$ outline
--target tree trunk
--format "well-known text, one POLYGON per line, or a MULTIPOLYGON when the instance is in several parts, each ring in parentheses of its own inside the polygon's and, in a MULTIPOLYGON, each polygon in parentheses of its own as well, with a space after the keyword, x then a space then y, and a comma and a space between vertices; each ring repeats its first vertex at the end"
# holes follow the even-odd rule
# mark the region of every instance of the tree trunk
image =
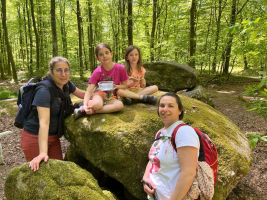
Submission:
MULTIPOLYGON (((222 0, 218 0, 219 2, 219 6, 218 17, 216 21, 216 29, 215 44, 214 55, 212 65, 212 72, 216 72, 217 56, 218 43, 219 39, 220 29, 221 20, 222 8, 222 0)), ((215 17, 216 19, 216 16, 215 17)))
POLYGON ((126 39, 125 24, 125 0, 119 0, 119 8, 118 8, 120 13, 120 17, 121 29, 122 45, 122 55, 124 55, 126 47, 126 39))
POLYGON ((156 28, 157 14, 157 0, 153 0, 153 12, 152 27, 151 34, 150 49, 150 60, 152 63, 155 59, 154 52, 154 48, 155 32, 156 28))
POLYGON ((92 22, 93 24, 92 17, 92 4, 91 0, 89 0, 88 3, 88 19, 89 23, 88 28, 88 38, 89 54, 89 64, 90 70, 92 73, 95 69, 94 58, 95 58, 94 54, 93 41, 93 35, 92 22))
POLYGON ((67 43, 67 35, 65 25, 65 7, 66 5, 65 0, 62 1, 64 2, 60 1, 59 0, 60 4, 60 11, 61 15, 60 13, 61 21, 61 30, 60 28, 61 32, 62 41, 63 51, 63 56, 66 58, 68 58, 67 43))
POLYGON ((196 50, 196 32, 195 28, 196 22, 196 0, 192 0, 190 12, 190 39, 189 50, 189 54, 190 58, 189 59, 189 66, 195 68, 195 58, 194 58, 196 50))
MULTIPOLYGON (((231 50, 233 38, 233 33, 229 32, 228 37, 229 38, 227 44, 225 56, 225 64, 223 70, 223 74, 228 74, 229 68, 230 58, 231 54, 231 50)), ((236 0, 232 0, 232 5, 230 17, 230 26, 231 26, 235 25, 236 19, 236 0)))
POLYGON ((80 78, 84 77, 83 76, 83 66, 82 51, 82 31, 81 22, 82 24, 81 20, 80 7, 79 0, 77 0, 77 19, 79 39, 79 50, 78 54, 79 58, 80 70, 80 78))
POLYGON ((28 42, 27 30, 26 15, 26 9, 25 11, 26 7, 26 3, 23 7, 23 11, 24 27, 24 31, 25 41, 26 57, 26 61, 28 70, 29 72, 29 64, 28 66, 29 61, 29 57, 28 42))
POLYGON ((32 48, 33 50, 33 44, 31 30, 30 15, 28 7, 28 0, 26 0, 26 8, 28 20, 28 31, 30 43, 30 62, 29 66, 28 70, 29 68, 29 72, 32 76, 33 71, 33 67, 32 69, 33 63, 33 58, 32 60, 33 53, 32 48))
POLYGON ((21 14, 21 5, 18 6, 18 10, 19 26, 19 56, 22 60, 22 67, 24 67, 25 59, 24 44, 22 32, 23 28, 21 14))
POLYGON ((53 57, 57 56, 58 54, 57 38, 56 25, 56 21, 55 6, 55 0, 51 0, 51 25, 52 35, 53 51, 53 57))
POLYGON ((5 39, 7 47, 8 57, 9 60, 11 64, 12 70, 12 74, 13 78, 16 83, 18 82, 16 70, 15 64, 12 53, 12 49, 9 43, 8 34, 8 30, 6 24, 6 0, 1 0, 2 6, 2 22, 5 35, 5 39))
POLYGON ((132 19, 132 4, 133 4, 132 0, 128 0, 128 46, 133 45, 133 32, 132 28, 133 24, 132 19))
POLYGON ((3 80, 5 78, 3 66, 3 61, 2 52, 2 48, 1 47, 5 45, 2 43, 2 28, 0 23, 0 68, 1 78, 0 79, 3 80))
POLYGON ((34 31, 36 40, 35 43, 36 41, 36 69, 39 70, 39 62, 40 64, 39 55, 39 37, 36 25, 34 13, 34 7, 33 0, 30 0, 31 5, 31 9, 32 19, 34 31))

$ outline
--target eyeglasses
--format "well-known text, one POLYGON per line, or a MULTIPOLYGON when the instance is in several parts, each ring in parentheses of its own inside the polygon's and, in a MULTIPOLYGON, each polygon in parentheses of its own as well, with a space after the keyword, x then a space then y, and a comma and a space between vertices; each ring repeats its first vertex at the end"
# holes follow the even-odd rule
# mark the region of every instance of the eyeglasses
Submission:
MULTIPOLYGON (((58 68, 58 69, 55 70, 57 74, 62 75, 63 73, 63 71, 62 70, 58 68)), ((70 72, 70 70, 69 69, 65 69, 64 72, 67 76, 70 72)))

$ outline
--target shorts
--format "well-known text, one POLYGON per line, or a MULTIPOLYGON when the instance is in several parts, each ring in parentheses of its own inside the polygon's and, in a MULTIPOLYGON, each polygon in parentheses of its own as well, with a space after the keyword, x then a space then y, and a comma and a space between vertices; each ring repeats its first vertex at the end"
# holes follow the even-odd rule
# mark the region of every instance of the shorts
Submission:
MULTIPOLYGON (((34 135, 29 133, 23 129, 21 133, 21 137, 20 146, 23 151, 27 162, 29 162, 39 155, 39 150, 38 135, 34 135)), ((61 151, 60 141, 57 135, 50 135, 52 136, 48 136, 48 154, 49 158, 54 159, 63 160, 62 149, 61 151)))
POLYGON ((113 93, 113 91, 107 92, 96 90, 98 91, 95 91, 91 98, 92 100, 93 96, 98 95, 100 95, 104 103, 105 106, 106 102, 113 99, 117 99, 117 98, 113 93))

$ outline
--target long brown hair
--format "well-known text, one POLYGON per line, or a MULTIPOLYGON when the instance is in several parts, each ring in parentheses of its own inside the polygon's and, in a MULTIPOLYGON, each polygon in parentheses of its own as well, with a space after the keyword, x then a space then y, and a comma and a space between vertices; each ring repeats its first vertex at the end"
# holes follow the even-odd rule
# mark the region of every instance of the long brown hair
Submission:
POLYGON ((126 49, 126 50, 124 58, 125 59, 125 63, 124 65, 128 75, 130 76, 132 74, 132 70, 129 60, 127 60, 127 55, 128 57, 129 53, 135 49, 138 51, 139 55, 139 59, 137 63, 137 68, 139 73, 143 72, 141 71, 142 63, 142 58, 140 49, 137 47, 132 45, 130 46, 126 49))

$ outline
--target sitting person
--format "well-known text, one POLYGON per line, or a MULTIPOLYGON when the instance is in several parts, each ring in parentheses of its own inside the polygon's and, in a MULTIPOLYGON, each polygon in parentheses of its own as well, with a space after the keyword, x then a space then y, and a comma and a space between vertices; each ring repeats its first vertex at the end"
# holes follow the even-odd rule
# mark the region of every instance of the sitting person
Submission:
POLYGON ((149 152, 149 160, 142 180, 144 189, 148 196, 148 199, 153 199, 153 194, 158 196, 160 200, 181 200, 188 192, 193 182, 196 172, 199 154, 200 142, 197 134, 193 128, 189 126, 183 126, 178 129, 175 139, 176 149, 177 147, 177 154, 171 143, 171 136, 173 131, 178 125, 182 123, 183 115, 184 113, 182 103, 177 94, 170 92, 165 94, 159 99, 158 108, 158 115, 163 120, 164 128, 160 130, 160 134, 154 142, 149 152), (149 183, 152 187, 148 187, 147 183, 149 183))
MULTIPOLYGON (((127 88, 131 91, 144 96, 144 98, 148 98, 148 100, 151 104, 155 104, 157 100, 157 97, 153 96, 147 96, 154 93, 158 91, 158 87, 155 85, 146 87, 146 83, 145 76, 146 71, 144 67, 142 65, 142 60, 141 53, 139 48, 135 46, 129 46, 126 50, 125 57, 124 55, 125 61, 125 68, 129 77, 129 80, 127 80, 127 88)), ((132 103, 132 99, 128 97, 124 97, 123 99, 124 103, 128 105, 132 103)))
POLYGON ((120 111, 123 107, 123 103, 117 99, 117 96, 128 97, 135 99, 140 99, 145 102, 150 102, 150 96, 140 95, 124 89, 128 88, 127 87, 127 83, 128 77, 125 67, 117 63, 112 62, 113 53, 112 52, 110 46, 104 43, 102 43, 96 46, 95 51, 96 59, 102 64, 96 68, 92 74, 89 80, 89 84, 85 96, 84 101, 84 105, 74 110, 74 120, 87 115, 91 115, 97 113, 110 113, 120 111), (102 81, 114 81, 114 89, 112 90, 104 91, 100 90, 98 84, 102 81))
POLYGON ((55 97, 52 103, 50 103, 51 96, 50 93, 49 88, 43 87, 39 88, 36 92, 33 99, 31 112, 30 115, 37 112, 37 116, 32 118, 28 117, 25 122, 21 135, 21 142, 20 146, 24 153, 26 159, 31 169, 35 171, 39 169, 39 164, 43 159, 46 163, 49 158, 63 160, 63 157, 59 138, 64 132, 64 119, 73 112, 71 102, 70 95, 71 93, 83 100, 85 92, 77 88, 73 83, 69 81, 70 75, 70 65, 68 59, 61 57, 54 57, 50 62, 50 69, 48 74, 43 80, 49 80, 53 86, 54 97, 55 97))

